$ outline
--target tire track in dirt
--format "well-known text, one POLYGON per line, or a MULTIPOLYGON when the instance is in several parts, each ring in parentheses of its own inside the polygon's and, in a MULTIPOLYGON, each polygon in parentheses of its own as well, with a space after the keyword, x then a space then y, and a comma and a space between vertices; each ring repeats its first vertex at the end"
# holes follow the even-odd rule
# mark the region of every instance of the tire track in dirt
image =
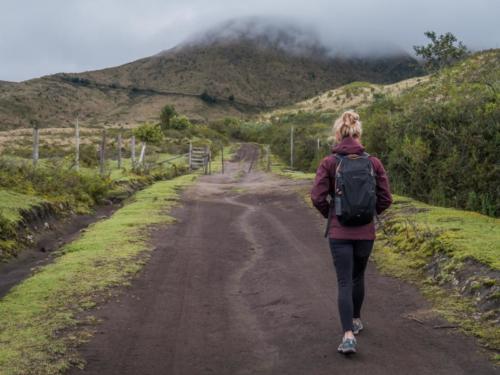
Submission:
POLYGON ((327 242, 322 236, 323 221, 309 209, 295 192, 296 186, 304 183, 277 178, 259 171, 247 172, 256 150, 249 145, 244 145, 233 162, 227 164, 226 175, 205 176, 183 195, 183 207, 176 208, 173 214, 179 221, 175 224, 156 228, 150 239, 156 247, 149 262, 130 288, 125 289, 119 301, 110 302, 95 314, 103 320, 97 336, 80 350, 88 363, 85 370, 72 370, 71 374, 136 374, 140 375, 173 374, 191 375, 206 374, 284 374, 288 375, 352 373, 376 375, 397 374, 497 374, 496 370, 478 350, 473 340, 456 333, 432 329, 432 325, 442 321, 431 314, 423 326, 407 319, 406 315, 429 310, 429 305, 412 286, 380 275, 371 263, 367 272, 367 295, 363 317, 367 328, 359 337, 360 353, 347 359, 334 352, 341 336, 336 304, 336 282, 327 242))

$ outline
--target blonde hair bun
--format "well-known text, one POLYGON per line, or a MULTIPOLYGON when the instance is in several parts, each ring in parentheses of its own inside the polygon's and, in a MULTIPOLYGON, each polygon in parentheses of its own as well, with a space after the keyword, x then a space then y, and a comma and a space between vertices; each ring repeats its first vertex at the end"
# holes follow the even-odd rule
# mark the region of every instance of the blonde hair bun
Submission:
POLYGON ((339 141, 347 137, 352 137, 357 138, 361 137, 362 131, 362 126, 359 114, 352 110, 350 110, 343 113, 335 122, 332 130, 336 139, 339 141))

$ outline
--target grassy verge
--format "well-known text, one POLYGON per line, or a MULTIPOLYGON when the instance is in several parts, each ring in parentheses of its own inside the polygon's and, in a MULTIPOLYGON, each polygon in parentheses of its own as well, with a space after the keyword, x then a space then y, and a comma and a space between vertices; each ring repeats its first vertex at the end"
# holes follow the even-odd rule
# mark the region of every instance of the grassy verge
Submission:
POLYGON ((30 210, 43 204, 47 204, 47 201, 41 198, 31 195, 18 193, 0 188, 0 260, 7 258, 16 253, 18 247, 17 236, 17 230, 18 224, 22 219, 21 212, 30 210))
MULTIPOLYGON (((286 164, 277 156, 274 154, 270 154, 270 168, 271 172, 277 175, 288 178, 294 180, 313 180, 315 175, 314 173, 308 173, 296 170, 293 170, 286 164)), ((262 171, 267 169, 266 151, 263 148, 260 153, 259 167, 262 171)))
POLYGON ((475 260, 495 270, 500 270, 500 219, 490 217, 474 212, 428 205, 406 197, 394 196, 394 204, 391 213, 398 219, 398 223, 391 223, 394 230, 398 230, 393 225, 398 225, 405 231, 420 228, 420 232, 434 233, 438 236, 434 239, 441 243, 446 254, 461 262, 471 259, 475 260))
POLYGON ((1 373, 6 375, 23 374, 55 374, 68 368, 73 363, 78 363, 79 359, 74 349, 76 345, 88 338, 89 332, 79 328, 78 315, 95 305, 96 301, 106 296, 112 286, 125 285, 141 268, 149 250, 143 231, 150 225, 170 222, 174 220, 164 212, 174 205, 179 198, 178 190, 194 181, 195 175, 186 175, 171 180, 158 182, 136 194, 131 202, 117 212, 110 218, 92 225, 81 238, 63 248, 61 256, 53 263, 44 267, 16 287, 0 301, 0 365, 1 373))

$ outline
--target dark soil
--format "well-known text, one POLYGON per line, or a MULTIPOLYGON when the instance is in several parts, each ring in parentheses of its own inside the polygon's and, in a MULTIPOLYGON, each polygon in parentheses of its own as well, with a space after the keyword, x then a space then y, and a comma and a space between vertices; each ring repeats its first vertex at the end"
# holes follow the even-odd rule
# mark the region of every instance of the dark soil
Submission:
POLYGON ((95 313, 103 320, 95 337, 80 349, 87 363, 85 370, 73 369, 70 374, 164 375, 169 374, 281 374, 287 375, 324 374, 433 374, 498 374, 472 338, 463 336, 454 330, 432 328, 448 324, 436 316, 415 288, 398 280, 380 275, 371 262, 367 271, 367 293, 363 313, 365 329, 358 338, 358 353, 347 358, 335 352, 342 334, 336 304, 336 279, 327 242, 322 235, 324 222, 305 203, 295 190, 302 183, 281 179, 257 171, 248 173, 250 149, 226 166, 226 174, 202 177, 196 185, 185 192, 182 206, 173 211, 178 223, 154 229, 151 239, 156 248, 144 270, 119 299, 108 303, 95 313))

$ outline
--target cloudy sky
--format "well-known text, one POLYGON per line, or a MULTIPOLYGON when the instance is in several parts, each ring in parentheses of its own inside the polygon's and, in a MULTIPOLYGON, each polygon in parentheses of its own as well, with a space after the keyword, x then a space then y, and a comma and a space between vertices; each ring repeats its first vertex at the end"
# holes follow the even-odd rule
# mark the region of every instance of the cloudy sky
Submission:
POLYGON ((423 31, 434 30, 439 33, 450 31, 472 49, 500 48, 500 0, 300 0, 257 0, 247 1, 225 0, 6 0, 0 0, 0 80, 18 81, 58 72, 72 72, 96 69, 117 65, 154 54, 174 46, 194 33, 198 33, 229 19, 253 16, 277 17, 315 30, 325 44, 354 45, 358 49, 369 48, 376 41, 399 46, 409 51, 413 45, 425 42, 423 31))

